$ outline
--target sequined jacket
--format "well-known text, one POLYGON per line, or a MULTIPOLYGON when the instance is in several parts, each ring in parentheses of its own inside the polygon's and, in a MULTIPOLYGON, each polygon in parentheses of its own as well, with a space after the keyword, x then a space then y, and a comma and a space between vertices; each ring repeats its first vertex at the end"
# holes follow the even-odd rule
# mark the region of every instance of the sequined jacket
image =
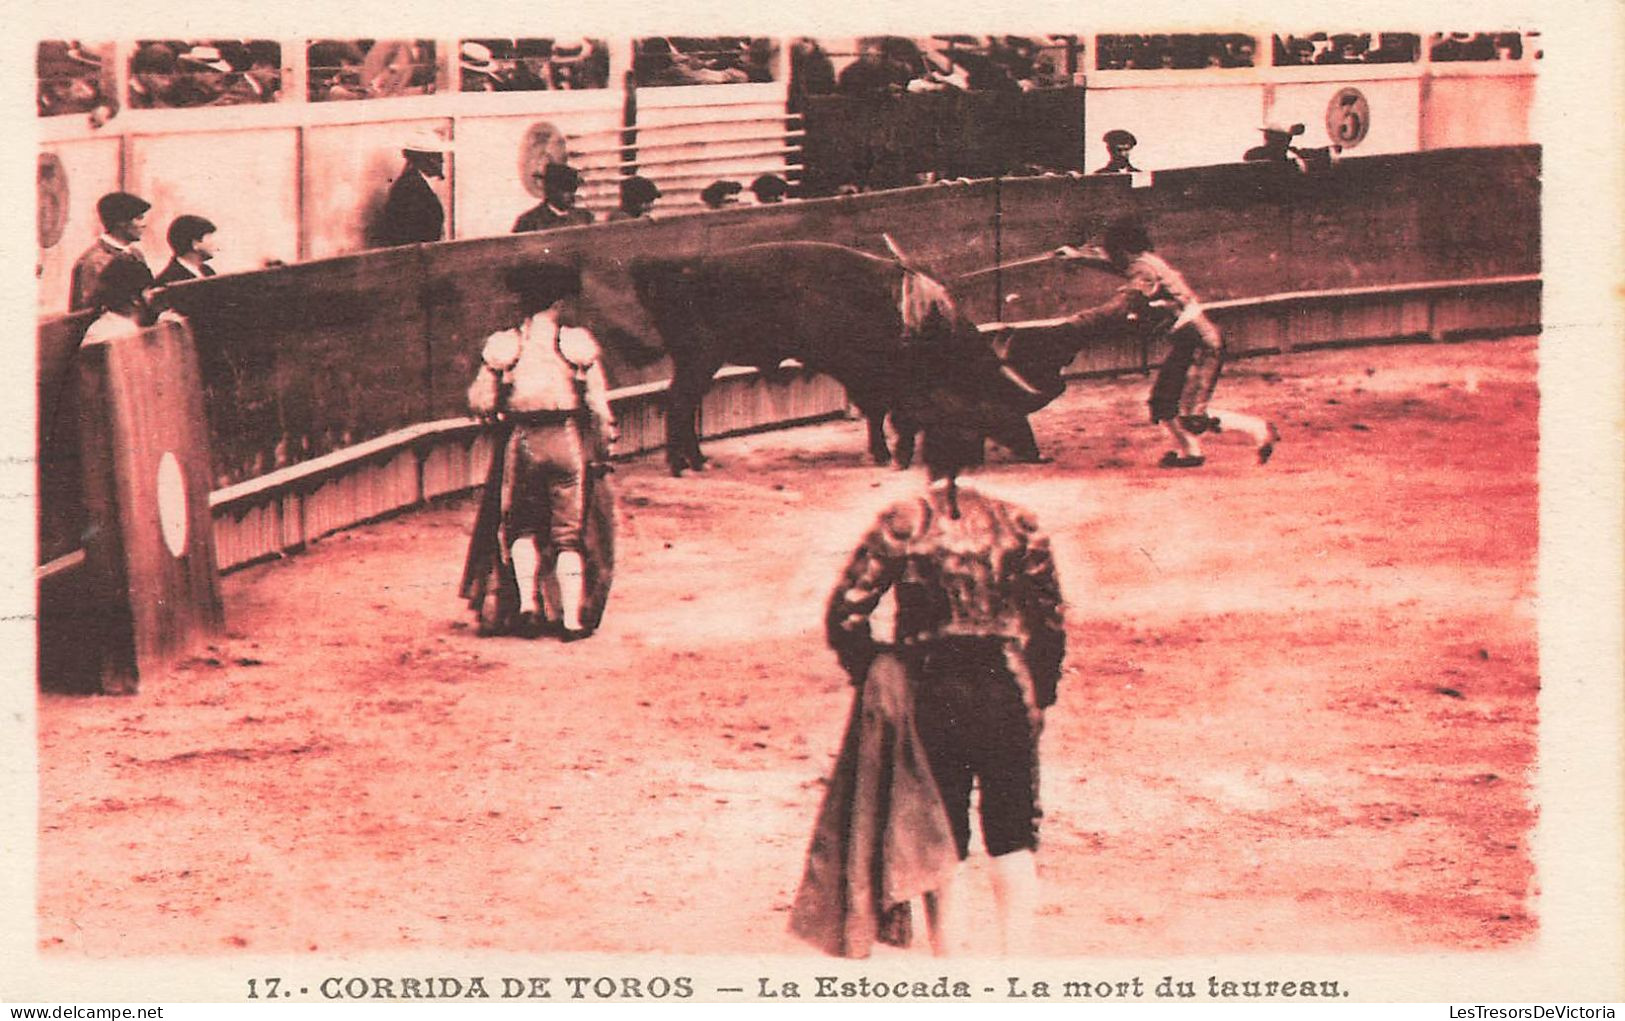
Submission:
POLYGON ((855 551, 828 603, 825 635, 849 675, 861 679, 876 651, 870 619, 888 589, 896 592, 896 641, 900 647, 925 646, 941 639, 986 637, 1004 639, 1018 655, 1013 665, 1029 674, 1037 709, 1053 705, 1065 651, 1064 606, 1048 544, 1030 511, 961 486, 955 495, 940 485, 919 498, 901 501, 883 512, 855 551))

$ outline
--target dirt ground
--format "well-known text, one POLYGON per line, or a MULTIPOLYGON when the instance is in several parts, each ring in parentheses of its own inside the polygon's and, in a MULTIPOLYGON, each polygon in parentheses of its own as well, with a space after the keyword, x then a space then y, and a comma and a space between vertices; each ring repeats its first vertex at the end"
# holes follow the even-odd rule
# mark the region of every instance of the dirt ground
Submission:
MULTIPOLYGON (((96 957, 421 949, 796 954, 809 950, 787 932, 788 907, 852 695, 819 633, 823 603, 850 549, 878 510, 925 479, 864 464, 861 422, 840 422, 708 444, 721 470, 674 481, 654 457, 620 468, 621 566, 603 630, 576 644, 476 638, 455 590, 473 507, 468 499, 332 536, 300 556, 227 575, 228 640, 131 697, 40 699, 39 937, 46 954, 96 957)), ((1276 417, 1287 438, 1264 468, 1244 442, 1213 441, 1203 470, 1158 470, 1163 438, 1144 418, 1144 378, 1082 383, 1033 420, 1051 466, 991 464, 968 481, 1030 505, 1053 536, 1070 608, 1068 668, 1044 735, 1041 943, 1053 955, 1408 952, 1529 942, 1539 926, 1531 840, 1538 670, 1534 600, 1537 530, 1537 343, 1532 339, 1325 351, 1239 362, 1228 369, 1216 403, 1276 417)), ((979 841, 965 886, 974 912, 991 902, 979 841)))

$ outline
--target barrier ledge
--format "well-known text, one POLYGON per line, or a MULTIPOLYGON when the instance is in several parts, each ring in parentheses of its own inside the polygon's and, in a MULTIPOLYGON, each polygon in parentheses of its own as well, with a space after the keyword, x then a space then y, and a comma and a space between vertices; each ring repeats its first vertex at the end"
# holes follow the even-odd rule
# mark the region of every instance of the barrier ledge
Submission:
POLYGON ((210 509, 215 512, 228 511, 245 504, 254 504, 267 495, 286 489, 315 486, 331 476, 368 461, 385 459, 408 447, 461 432, 475 432, 482 426, 471 417, 441 420, 409 426, 337 451, 278 469, 261 476, 210 492, 210 509))

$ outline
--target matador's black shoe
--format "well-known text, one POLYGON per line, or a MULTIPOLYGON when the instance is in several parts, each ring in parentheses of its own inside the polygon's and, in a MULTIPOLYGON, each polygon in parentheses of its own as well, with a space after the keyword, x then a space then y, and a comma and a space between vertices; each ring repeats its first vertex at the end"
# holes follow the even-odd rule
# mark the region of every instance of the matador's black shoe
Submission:
POLYGON ((1159 468, 1193 468, 1200 467, 1205 464, 1205 457, 1201 455, 1181 455, 1175 451, 1167 451, 1159 462, 1159 468))

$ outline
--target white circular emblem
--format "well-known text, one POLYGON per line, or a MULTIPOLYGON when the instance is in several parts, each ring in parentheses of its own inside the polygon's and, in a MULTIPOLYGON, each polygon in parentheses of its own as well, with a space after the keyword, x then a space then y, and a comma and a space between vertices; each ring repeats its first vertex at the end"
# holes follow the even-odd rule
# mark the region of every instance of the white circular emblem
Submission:
POLYGON ((188 508, 185 482, 179 463, 173 452, 166 451, 160 460, 157 472, 157 496, 160 523, 166 545, 174 557, 180 557, 186 553, 188 528, 188 508))

